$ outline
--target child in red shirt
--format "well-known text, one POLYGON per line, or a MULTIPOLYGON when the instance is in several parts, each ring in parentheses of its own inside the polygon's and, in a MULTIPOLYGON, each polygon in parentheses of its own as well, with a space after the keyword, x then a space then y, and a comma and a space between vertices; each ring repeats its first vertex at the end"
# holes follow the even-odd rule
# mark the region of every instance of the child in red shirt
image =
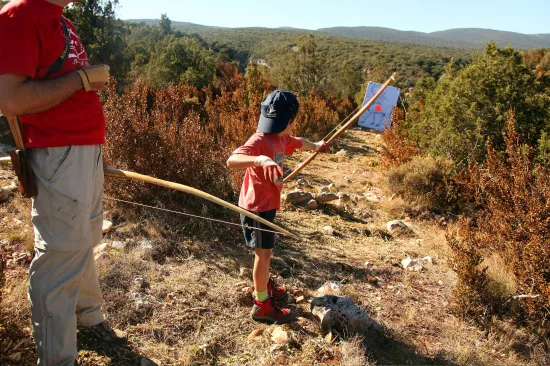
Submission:
MULTIPOLYGON (((274 221, 276 211, 280 209, 280 195, 282 188, 283 164, 285 154, 291 154, 297 149, 304 150, 327 151, 327 144, 323 141, 313 143, 301 138, 289 136, 294 127, 294 120, 299 108, 299 104, 294 94, 285 90, 276 90, 268 95, 261 105, 261 114, 259 119, 257 132, 242 146, 235 150, 229 158, 226 165, 231 168, 246 168, 246 172, 240 193, 239 206, 269 221, 274 221)), ((241 214, 245 240, 247 245, 255 250, 255 259, 253 273, 255 293, 254 305, 251 311, 252 320, 271 323, 283 323, 290 320, 290 309, 279 309, 274 303, 286 299, 287 295, 285 288, 276 284, 269 274, 270 262, 276 239, 273 232, 257 230, 253 228, 269 229, 268 227, 241 214)))

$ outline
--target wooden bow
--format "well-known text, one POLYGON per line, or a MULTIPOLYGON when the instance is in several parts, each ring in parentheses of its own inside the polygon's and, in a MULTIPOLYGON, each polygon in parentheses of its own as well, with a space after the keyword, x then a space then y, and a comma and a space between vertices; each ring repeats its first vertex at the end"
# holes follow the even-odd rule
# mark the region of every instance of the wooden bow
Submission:
POLYGON ((219 198, 197 189, 184 185, 148 176, 133 172, 110 168, 105 168, 103 173, 107 176, 121 178, 127 178, 132 180, 145 182, 164 187, 180 191, 194 195, 210 201, 242 214, 259 222, 281 233, 282 234, 299 240, 298 236, 285 229, 246 210, 225 201, 219 198))
MULTIPOLYGON (((337 138, 357 121, 360 117, 376 100, 382 93, 387 86, 393 81, 395 81, 396 73, 393 73, 391 77, 386 81, 378 91, 359 111, 326 142, 327 146, 328 145, 337 138)), ((315 152, 305 160, 305 161, 298 165, 298 167, 283 180, 284 184, 295 176, 317 156, 320 152, 315 152)))

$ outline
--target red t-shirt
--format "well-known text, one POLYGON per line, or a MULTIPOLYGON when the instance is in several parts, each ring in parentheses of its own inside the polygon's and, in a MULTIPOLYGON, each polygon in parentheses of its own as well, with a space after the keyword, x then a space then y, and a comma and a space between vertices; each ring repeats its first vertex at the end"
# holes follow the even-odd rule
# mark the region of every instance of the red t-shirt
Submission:
MULTIPOLYGON (((280 210, 280 195, 283 187, 282 180, 276 184, 265 179, 262 167, 249 167, 246 171, 241 190, 239 200, 239 206, 245 209, 256 212, 263 212, 275 209, 280 210)), ((236 149, 232 154, 239 154, 253 156, 258 156, 263 155, 269 157, 274 161, 283 169, 284 164, 284 154, 291 154, 297 149, 302 148, 302 139, 293 137, 288 135, 279 136, 276 134, 254 133, 244 145, 236 149)))
MULTIPOLYGON (((61 19, 63 8, 43 0, 12 0, 0 10, 0 74, 15 74, 28 76, 34 80, 40 80, 44 77, 52 64, 60 57, 66 43, 61 19)), ((30 115, 20 116, 25 147, 55 147, 73 145, 88 145, 103 144, 105 140, 105 120, 101 104, 96 92, 87 92, 82 89, 60 104, 46 111, 30 115)), ((74 26, 67 20, 70 37, 70 50, 69 55, 61 71, 50 76, 49 80, 81 68, 88 64, 88 58, 81 41, 76 34, 74 26)))

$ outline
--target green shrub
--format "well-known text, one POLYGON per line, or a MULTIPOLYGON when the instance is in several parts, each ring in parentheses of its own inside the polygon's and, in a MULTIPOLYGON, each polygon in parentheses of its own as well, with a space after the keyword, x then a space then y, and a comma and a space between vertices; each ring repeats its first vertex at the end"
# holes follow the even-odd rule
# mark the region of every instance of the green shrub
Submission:
POLYGON ((396 193, 403 197, 407 201, 414 203, 431 210, 438 210, 452 208, 455 202, 454 190, 454 186, 452 182, 453 172, 453 166, 450 161, 438 158, 416 156, 410 161, 390 170, 388 177, 390 188, 396 193))

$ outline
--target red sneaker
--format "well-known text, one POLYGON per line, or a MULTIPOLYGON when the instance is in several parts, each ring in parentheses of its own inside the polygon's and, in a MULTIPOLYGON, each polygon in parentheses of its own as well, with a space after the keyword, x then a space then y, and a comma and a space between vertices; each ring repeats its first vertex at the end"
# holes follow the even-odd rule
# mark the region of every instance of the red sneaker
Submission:
POLYGON ((280 285, 275 281, 274 277, 270 277, 267 285, 268 295, 273 298, 274 301, 278 302, 286 300, 288 298, 288 294, 285 287, 281 285, 280 285))
POLYGON ((259 322, 263 322, 271 324, 275 323, 278 324, 282 324, 287 322, 291 320, 290 309, 281 309, 277 307, 274 303, 272 298, 267 298, 264 302, 260 302, 256 299, 254 299, 254 304, 252 309, 250 313, 252 319, 259 322))

